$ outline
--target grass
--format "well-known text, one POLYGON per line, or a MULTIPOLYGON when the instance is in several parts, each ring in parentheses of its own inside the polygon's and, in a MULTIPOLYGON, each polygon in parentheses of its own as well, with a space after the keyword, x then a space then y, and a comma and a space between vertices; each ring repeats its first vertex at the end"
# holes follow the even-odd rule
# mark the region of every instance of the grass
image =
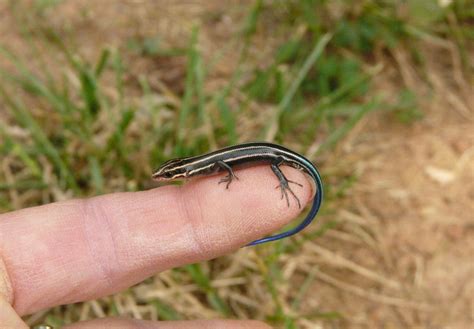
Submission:
MULTIPOLYGON (((401 17, 395 4, 372 1, 357 2, 354 6, 345 4, 335 18, 334 8, 326 1, 303 0, 299 1, 256 1, 248 9, 238 31, 229 44, 240 51, 234 69, 223 88, 212 91, 206 86, 213 76, 214 65, 226 57, 225 49, 208 61, 199 49, 202 27, 195 26, 184 49, 163 46, 159 37, 132 40, 125 49, 104 48, 94 62, 81 56, 81 49, 63 42, 59 31, 44 18, 59 7, 63 1, 37 1, 33 12, 21 12, 19 4, 9 7, 23 28, 22 41, 38 60, 31 63, 4 45, 0 47, 1 66, 0 91, 1 106, 6 110, 0 117, 0 153, 14 180, 0 173, 0 211, 7 211, 15 208, 10 192, 30 191, 33 195, 23 207, 56 200, 58 191, 65 196, 88 196, 117 191, 146 189, 152 168, 169 157, 196 154, 221 146, 249 140, 264 140, 282 143, 306 154, 325 169, 332 165, 323 161, 364 117, 377 110, 388 109, 396 120, 409 125, 423 115, 417 106, 417 94, 406 88, 400 91, 395 101, 391 101, 373 82, 383 69, 374 59, 374 52, 389 53, 398 46, 408 49, 413 61, 424 63, 418 50, 420 42, 427 38, 439 40, 454 37, 465 67, 469 66, 466 44, 473 37, 467 23, 473 13, 466 2, 458 1, 443 8, 432 1, 409 1, 408 16, 401 17), (128 62, 134 55, 158 61, 183 57, 186 61, 183 92, 161 84, 152 88, 147 75, 135 76, 128 62), (263 31, 270 18, 276 30, 278 45, 268 51, 262 63, 249 55, 251 48, 260 46, 255 40, 263 31), (433 10, 435 14, 426 21, 425 10, 433 10), (45 175, 43 168, 49 168, 51 175, 45 175), (53 57, 55 65, 48 64, 53 57)), ((213 314, 227 317, 258 316, 279 327, 298 328, 300 318, 318 321, 339 321, 345 317, 336 310, 320 309, 307 315, 299 309, 315 275, 308 276, 294 294, 283 293, 281 287, 287 285, 283 271, 286 259, 298 254, 303 241, 315 239, 338 225, 334 220, 307 230, 304 235, 246 252, 245 258, 254 253, 256 268, 240 268, 236 275, 263 282, 265 296, 233 290, 273 304, 268 313, 263 314, 249 306, 236 305, 222 289, 213 286, 214 276, 220 272, 211 265, 225 260, 190 265, 173 271, 176 285, 195 284, 194 296, 213 314)), ((325 180, 332 183, 322 214, 330 213, 357 178, 326 174, 325 180)), ((156 298, 145 302, 153 306, 161 319, 187 318, 185 312, 174 309, 172 301, 156 298)), ((42 318, 51 324, 60 325, 65 322, 53 311, 42 318)), ((100 302, 104 309, 116 310, 115 302, 107 300, 100 302)), ((67 311, 71 320, 78 320, 73 309, 67 311)), ((239 256, 228 256, 230 263, 239 256)))

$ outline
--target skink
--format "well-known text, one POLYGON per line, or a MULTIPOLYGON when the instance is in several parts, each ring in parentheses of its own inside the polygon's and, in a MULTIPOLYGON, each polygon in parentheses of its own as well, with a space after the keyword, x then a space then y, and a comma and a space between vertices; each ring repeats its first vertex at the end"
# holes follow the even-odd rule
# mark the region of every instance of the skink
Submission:
POLYGON ((224 171, 228 174, 220 180, 219 183, 226 183, 226 188, 228 188, 232 181, 239 178, 235 175, 233 168, 243 165, 250 164, 266 163, 270 165, 272 170, 278 179, 281 192, 281 198, 285 197, 288 207, 289 205, 289 199, 288 194, 291 194, 301 208, 300 201, 292 190, 289 185, 291 183, 301 186, 301 184, 287 179, 279 167, 285 165, 301 170, 309 175, 314 181, 317 188, 317 192, 312 203, 310 211, 301 223, 296 227, 285 232, 253 241, 248 246, 255 245, 277 240, 291 236, 299 232, 311 223, 316 216, 322 203, 323 195, 323 186, 320 174, 315 166, 307 159, 303 156, 286 148, 279 145, 268 143, 247 143, 228 147, 209 153, 202 155, 185 158, 172 159, 162 164, 152 176, 155 180, 162 181, 168 181, 187 178, 197 176, 205 176, 224 171))

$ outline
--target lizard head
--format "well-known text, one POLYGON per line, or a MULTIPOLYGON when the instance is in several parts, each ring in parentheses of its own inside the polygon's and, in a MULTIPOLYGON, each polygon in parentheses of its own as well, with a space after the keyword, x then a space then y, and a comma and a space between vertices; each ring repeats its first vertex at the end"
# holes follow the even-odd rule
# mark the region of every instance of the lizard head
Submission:
POLYGON ((165 162, 153 173, 152 178, 158 181, 168 181, 178 179, 187 178, 187 169, 185 164, 182 159, 173 159, 165 162))

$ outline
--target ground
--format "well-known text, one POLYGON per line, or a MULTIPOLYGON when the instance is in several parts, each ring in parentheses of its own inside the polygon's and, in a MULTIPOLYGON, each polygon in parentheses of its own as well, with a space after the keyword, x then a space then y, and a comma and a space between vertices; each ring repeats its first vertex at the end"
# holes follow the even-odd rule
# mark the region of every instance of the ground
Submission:
MULTIPOLYGON (((403 88, 412 88, 421 97, 420 107, 424 115, 422 119, 409 124, 400 123, 382 109, 363 119, 327 160, 326 171, 337 171, 356 176, 356 180, 333 213, 324 215, 324 220, 337 219, 343 225, 304 245, 296 257, 281 260, 286 281, 279 289, 283 300, 292 293, 292 282, 307 283, 309 287, 300 301, 302 314, 336 312, 342 315, 342 320, 319 318, 297 322, 303 328, 325 328, 335 324, 347 327, 471 328, 474 322, 474 145, 472 80, 459 67, 449 43, 437 44, 426 42, 425 53, 432 54, 427 77, 419 77, 403 50, 393 52, 391 59, 383 60, 384 66, 376 85, 388 93, 403 88), (426 78, 431 88, 420 82, 426 78)), ((211 58, 237 29, 233 23, 245 14, 237 1, 226 7, 217 1, 176 5, 166 1, 155 3, 144 1, 112 2, 86 1, 66 2, 55 9, 58 14, 51 17, 52 24, 64 29, 65 35, 72 35, 84 56, 92 58, 98 57, 97 44, 122 47, 125 40, 137 35, 163 34, 173 46, 182 46, 195 23, 202 23, 200 45, 205 58, 211 58), (150 14, 158 6, 164 18, 157 23, 150 14)), ((125 294, 114 297, 115 302, 122 307, 121 312, 138 317, 156 317, 145 303, 157 295, 175 305, 176 309, 190 318, 217 316, 190 294, 197 288, 187 285, 173 303, 172 280, 170 273, 162 273, 152 284, 145 283, 136 287, 134 296, 125 294)), ((138 58, 131 65, 135 74, 157 74, 178 93, 184 80, 184 65, 181 61, 165 62, 138 58)), ((23 47, 16 32, 11 31, 12 17, 0 7, 0 34, 2 41, 21 51, 23 47)), ((219 63, 207 88, 215 88, 232 73, 233 54, 219 63)), ((84 318, 104 315, 103 303, 94 301, 79 306, 84 318)), ((234 266, 253 266, 246 264, 248 255, 241 252, 232 259, 234 266)), ((239 301, 253 308, 266 308, 254 304, 244 293, 239 301)), ((233 273, 230 266, 221 278, 223 286, 233 273)), ((256 48, 253 55, 258 62, 263 56, 256 48)), ((262 318, 266 310, 256 310, 255 317, 262 318)), ((255 281, 249 289, 258 289, 259 279, 255 281)), ((39 314, 30 319, 31 324, 43 314, 39 314)))

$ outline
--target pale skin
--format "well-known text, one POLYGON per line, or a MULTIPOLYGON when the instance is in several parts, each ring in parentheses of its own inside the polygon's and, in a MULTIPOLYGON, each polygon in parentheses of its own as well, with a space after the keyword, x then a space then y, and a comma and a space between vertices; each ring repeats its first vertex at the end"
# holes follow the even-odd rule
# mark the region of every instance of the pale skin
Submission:
MULTIPOLYGON (((0 215, 0 328, 29 328, 19 317, 53 306, 94 299, 123 290, 154 274, 174 267, 210 259, 232 252, 256 239, 274 232, 295 218, 300 210, 295 202, 288 207, 274 188, 278 183, 268 165, 238 170, 240 180, 232 183, 228 191, 217 184, 222 175, 193 180, 182 186, 166 186, 143 192, 117 193, 87 199, 66 201, 21 210, 0 215)), ((106 327, 178 329, 197 328, 271 328, 266 324, 255 321, 215 320, 160 322, 144 321, 119 318, 110 318, 72 324, 69 328, 102 328, 106 327)), ((312 199, 311 185, 302 172, 288 167, 281 167, 288 179, 302 183, 303 187, 294 190, 303 206, 312 199)))

